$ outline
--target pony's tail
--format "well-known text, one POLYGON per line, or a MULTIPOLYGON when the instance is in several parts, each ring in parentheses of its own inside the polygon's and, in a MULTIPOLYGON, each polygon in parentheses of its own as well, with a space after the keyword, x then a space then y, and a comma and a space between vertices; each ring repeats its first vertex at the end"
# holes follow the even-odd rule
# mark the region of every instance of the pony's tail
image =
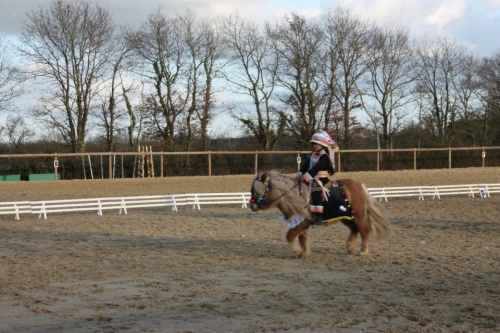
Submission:
POLYGON ((370 234, 374 239, 382 239, 388 236, 390 232, 390 226, 388 218, 383 206, 365 189, 367 197, 367 216, 366 218, 368 226, 369 226, 370 234))

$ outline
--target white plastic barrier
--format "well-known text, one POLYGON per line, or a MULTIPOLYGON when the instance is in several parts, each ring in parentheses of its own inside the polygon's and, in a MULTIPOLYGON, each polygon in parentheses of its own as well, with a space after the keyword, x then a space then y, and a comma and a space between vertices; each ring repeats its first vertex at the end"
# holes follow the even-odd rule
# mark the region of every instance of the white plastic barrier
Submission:
POLYGON ((371 188, 367 190, 375 197, 380 199, 380 201, 384 200, 387 202, 389 197, 416 197, 420 200, 424 200, 424 196, 432 196, 432 200, 436 198, 440 199, 443 195, 453 195, 466 194, 470 197, 475 197, 476 194, 480 196, 489 197, 491 193, 500 193, 500 184, 470 184, 466 185, 453 185, 431 186, 396 187, 376 188, 371 188))
POLYGON ((424 200, 424 195, 429 194, 427 187, 418 187, 396 187, 374 188, 369 188, 367 189, 372 196, 376 198, 380 198, 381 202, 383 198, 387 202, 389 197, 418 197, 418 200, 424 200))
POLYGON ((59 200, 52 200, 31 202, 31 214, 37 214, 41 217, 47 218, 47 213, 75 212, 80 211, 96 211, 98 215, 102 215, 103 210, 117 210, 121 213, 127 214, 127 209, 135 208, 158 207, 172 207, 172 210, 177 211, 177 206, 186 204, 185 195, 157 195, 155 196, 144 196, 122 197, 98 198, 79 199, 59 200))
POLYGON ((193 209, 198 208, 196 209, 200 210, 200 205, 209 204, 241 204, 243 208, 247 208, 247 204, 250 198, 250 192, 242 192, 240 193, 202 193, 186 194, 186 199, 188 204, 193 205, 193 209))
POLYGON ((12 215, 12 213, 15 217, 15 220, 19 220, 19 214, 31 214, 31 206, 29 201, 18 201, 14 202, 0 202, 0 215, 12 215))
MULTIPOLYGON (((250 192, 240 192, 236 193, 203 193, 168 195, 142 196, 100 198, 57 200, 4 202, 0 204, 0 215, 14 215, 16 220, 19 220, 19 214, 37 214, 47 220, 47 213, 56 213, 86 211, 95 211, 98 215, 102 215, 104 210, 117 210, 121 213, 127 214, 127 209, 154 207, 172 207, 172 211, 177 211, 179 206, 192 205, 192 208, 200 210, 202 205, 233 204, 241 204, 241 208, 247 208, 247 204, 250 198, 250 192)), ((470 197, 477 195, 488 197, 493 193, 500 193, 500 184, 474 184, 468 185, 421 186, 405 187, 368 188, 368 190, 374 197, 387 202, 389 197, 416 197, 423 201, 425 196, 430 196, 434 199, 446 195, 466 194, 470 197)))

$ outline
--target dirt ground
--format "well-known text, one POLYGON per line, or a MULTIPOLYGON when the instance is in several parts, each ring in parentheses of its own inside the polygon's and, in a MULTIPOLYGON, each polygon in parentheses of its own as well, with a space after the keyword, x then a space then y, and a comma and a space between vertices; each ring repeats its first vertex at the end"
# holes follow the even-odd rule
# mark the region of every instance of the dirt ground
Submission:
MULTIPOLYGON (((341 224, 311 229, 310 236, 312 255, 306 262, 296 258, 285 242, 285 227, 276 211, 254 213, 237 205, 203 206, 200 211, 180 206, 178 213, 166 208, 129 209, 127 215, 107 210, 102 217, 92 212, 50 214, 47 220, 24 214, 19 222, 7 214, 0 217, 0 332, 333 332, 499 332, 500 325, 500 194, 492 194, 490 198, 470 197, 466 195, 445 196, 441 199, 391 198, 385 205, 391 221, 391 236, 383 241, 370 243, 370 253, 366 256, 347 255, 344 247, 349 230, 341 224)), ((1 184, 0 199, 6 201, 213 192, 237 192, 249 190, 253 175, 243 176, 28 182, 5 182, 1 184)), ((339 173, 334 178, 352 178, 364 181, 368 187, 500 183, 500 168, 473 168, 467 169, 339 173)))

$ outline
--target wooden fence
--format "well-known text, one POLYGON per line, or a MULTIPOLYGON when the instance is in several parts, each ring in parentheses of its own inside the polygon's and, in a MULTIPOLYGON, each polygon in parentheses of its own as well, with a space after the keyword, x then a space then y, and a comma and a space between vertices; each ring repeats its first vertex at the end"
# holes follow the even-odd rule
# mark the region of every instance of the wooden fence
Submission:
MULTIPOLYGON (((3 175, 21 174, 21 180, 28 180, 28 174, 54 173, 54 179, 134 178, 139 176, 136 169, 138 162, 146 156, 154 168, 153 177, 200 175, 204 176, 238 174, 253 174, 266 169, 279 169, 285 172, 295 172, 311 151, 217 151, 195 152, 107 152, 0 155, 0 181, 3 175)), ((500 166, 500 147, 463 147, 461 148, 382 149, 342 150, 336 152, 337 171, 366 171, 427 169, 500 166)))

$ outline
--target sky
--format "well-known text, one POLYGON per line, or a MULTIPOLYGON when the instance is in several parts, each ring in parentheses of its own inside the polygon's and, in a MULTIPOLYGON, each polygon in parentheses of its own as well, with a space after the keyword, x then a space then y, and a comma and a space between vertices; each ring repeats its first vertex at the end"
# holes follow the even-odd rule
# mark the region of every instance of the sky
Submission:
MULTIPOLYGON (((339 7, 349 10, 353 14, 380 24, 399 24, 407 27, 413 37, 426 36, 432 38, 438 36, 446 36, 481 56, 488 56, 500 50, 500 0, 329 0, 180 0, 92 0, 96 3, 111 11, 116 22, 137 25, 144 21, 150 13, 161 7, 166 13, 181 13, 187 9, 191 9, 200 16, 210 16, 236 14, 253 22, 277 20, 288 12, 297 11, 308 17, 318 16, 321 12, 339 7)), ((0 0, 1 9, 0 16, 0 36, 15 37, 20 31, 26 19, 26 14, 41 7, 47 8, 52 0, 0 0)))
MULTIPOLYGON (((500 51, 500 0, 300 0, 134 0, 92 0, 92 2, 106 8, 111 12, 116 23, 138 26, 147 19, 147 16, 160 8, 167 14, 178 14, 190 9, 200 17, 236 14, 245 19, 257 23, 267 21, 272 22, 282 18, 286 13, 298 12, 307 17, 313 18, 328 10, 333 10, 338 7, 348 10, 352 14, 381 25, 390 24, 401 25, 407 28, 413 38, 427 37, 432 39, 439 36, 446 37, 465 47, 480 56, 489 56, 500 51)), ((27 13, 37 11, 40 7, 48 8, 52 0, 0 0, 0 37, 14 40, 20 32, 27 18, 27 13)), ((219 117, 216 131, 220 132, 231 131, 235 124, 231 122, 223 122, 230 117, 219 117)))

